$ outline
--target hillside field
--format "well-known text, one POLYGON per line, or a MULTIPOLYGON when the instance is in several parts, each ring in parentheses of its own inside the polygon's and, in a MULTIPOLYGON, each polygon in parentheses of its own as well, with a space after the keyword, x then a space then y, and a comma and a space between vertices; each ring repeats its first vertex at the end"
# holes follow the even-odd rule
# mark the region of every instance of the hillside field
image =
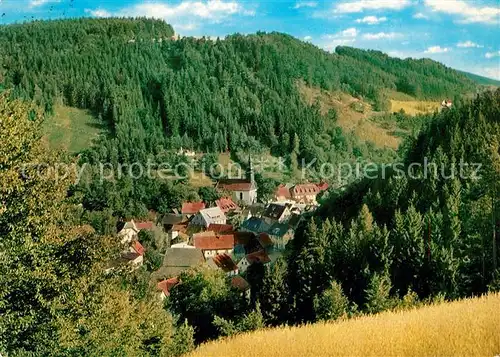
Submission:
POLYGON ((89 113, 89 111, 63 105, 57 104, 54 107, 54 115, 45 120, 44 125, 44 141, 51 149, 64 150, 74 154, 90 147, 92 143, 100 134, 102 125, 96 118, 89 113))
POLYGON ((500 315, 497 310, 500 305, 500 293, 487 296, 448 303, 439 304, 401 312, 389 312, 333 323, 321 323, 299 327, 285 327, 274 329, 263 330, 203 345, 188 357, 216 357, 254 355, 263 355, 271 357, 310 356, 463 356, 495 356, 500 354, 500 315))

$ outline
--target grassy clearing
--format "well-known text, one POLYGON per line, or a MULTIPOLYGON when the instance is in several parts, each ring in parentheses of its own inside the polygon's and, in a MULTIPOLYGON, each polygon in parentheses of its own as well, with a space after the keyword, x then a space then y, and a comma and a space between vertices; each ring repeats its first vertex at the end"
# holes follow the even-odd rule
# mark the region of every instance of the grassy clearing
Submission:
POLYGON ((391 112, 397 112, 403 109, 406 114, 413 115, 423 114, 427 113, 431 113, 440 108, 440 102, 436 101, 414 101, 416 100, 411 101, 391 100, 391 112))
POLYGON ((322 323, 300 327, 286 327, 264 330, 206 344, 194 351, 189 357, 215 357, 257 355, 273 357, 308 356, 472 356, 494 356, 500 354, 500 315, 498 311, 500 304, 500 294, 493 294, 484 297, 440 304, 402 312, 386 312, 381 314, 333 323, 322 323))
POLYGON ((379 126, 375 123, 368 119, 375 114, 369 104, 342 92, 331 92, 307 86, 302 82, 298 82, 298 87, 305 101, 311 105, 317 101, 320 106, 321 113, 325 114, 331 109, 335 109, 338 115, 337 124, 343 129, 348 132, 353 132, 360 140, 371 142, 379 147, 387 147, 397 149, 400 143, 401 139, 392 135, 391 132, 379 126), (365 108, 363 112, 355 110, 359 106, 365 108))
POLYGON ((58 104, 54 108, 54 115, 46 119, 44 125, 44 141, 50 148, 58 150, 64 150, 73 153, 77 153, 91 146, 93 141, 98 137, 102 130, 102 124, 87 111, 58 104))

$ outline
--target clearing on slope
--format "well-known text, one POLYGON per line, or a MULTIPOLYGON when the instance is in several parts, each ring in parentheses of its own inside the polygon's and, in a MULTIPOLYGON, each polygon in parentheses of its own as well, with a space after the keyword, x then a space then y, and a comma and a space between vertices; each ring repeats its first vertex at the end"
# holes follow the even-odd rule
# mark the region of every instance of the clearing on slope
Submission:
POLYGON ((400 143, 400 138, 394 136, 388 131, 369 120, 370 116, 374 115, 371 105, 363 101, 342 92, 337 92, 333 93, 319 88, 307 86, 304 82, 298 82, 298 88, 305 101, 310 105, 318 102, 320 106, 320 110, 323 115, 327 114, 330 109, 335 109, 338 115, 337 124, 344 130, 348 132, 352 131, 357 137, 363 141, 369 141, 380 147, 388 147, 393 149, 397 149, 400 143))
POLYGON ((85 149, 89 148, 102 131, 103 125, 86 110, 80 109, 59 104, 54 105, 54 113, 53 117, 47 118, 44 123, 44 141, 51 149, 64 150, 74 154, 78 153, 85 149))
POLYGON ((212 342, 202 346, 192 353, 189 357, 218 357, 247 355, 249 350, 254 355, 263 355, 271 357, 310 356, 456 356, 496 356, 500 350, 500 336, 497 331, 500 324, 500 315, 497 310, 500 305, 500 293, 476 298, 428 306, 418 309, 396 312, 389 312, 332 323, 321 323, 299 327, 285 327, 263 330, 220 341, 212 342))

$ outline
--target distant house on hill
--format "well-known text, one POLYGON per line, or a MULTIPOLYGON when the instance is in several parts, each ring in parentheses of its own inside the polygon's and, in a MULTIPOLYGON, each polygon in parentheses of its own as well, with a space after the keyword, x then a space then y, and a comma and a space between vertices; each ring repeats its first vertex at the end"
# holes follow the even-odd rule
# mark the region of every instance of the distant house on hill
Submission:
POLYGON ((442 109, 451 109, 451 108, 453 104, 451 100, 447 99, 446 99, 442 101, 441 106, 442 109))
POLYGON ((245 178, 239 179, 223 179, 218 182, 216 187, 219 189, 230 192, 234 201, 241 201, 248 205, 253 204, 257 202, 257 186, 255 180, 253 168, 251 160, 249 160, 249 169, 247 173, 245 178))
POLYGON ((190 225, 208 227, 212 224, 226 224, 227 219, 225 215, 219 207, 213 207, 211 208, 203 209, 198 212, 193 218, 190 223, 190 225))
POLYGON ((289 202, 304 203, 316 204, 316 200, 318 193, 327 190, 329 186, 327 182, 321 182, 318 184, 310 183, 291 185, 289 184, 285 185, 283 184, 279 185, 275 192, 275 197, 276 201, 281 202, 289 202))
POLYGON ((250 299, 250 285, 243 277, 236 275, 238 276, 234 276, 231 280, 231 285, 232 287, 237 289, 248 299, 250 299))
POLYGON ((209 263, 215 264, 213 265, 225 272, 228 276, 233 276, 238 274, 238 267, 234 261, 232 259, 227 253, 222 253, 224 254, 219 254, 209 260, 209 263))
POLYGON ((136 240, 139 230, 134 221, 135 220, 131 220, 127 222, 118 222, 117 227, 118 236, 120 237, 121 241, 122 244, 126 244, 132 242, 135 238, 136 240))

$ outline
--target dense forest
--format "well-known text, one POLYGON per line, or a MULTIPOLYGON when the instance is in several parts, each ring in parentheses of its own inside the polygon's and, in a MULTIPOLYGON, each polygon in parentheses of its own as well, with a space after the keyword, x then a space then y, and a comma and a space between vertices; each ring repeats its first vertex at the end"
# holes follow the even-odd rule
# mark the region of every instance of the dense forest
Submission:
MULTIPOLYGON (((12 97, 33 100, 46 111, 48 121, 57 101, 66 105, 91 110, 107 130, 96 145, 80 155, 81 163, 95 164, 102 162, 114 164, 153 161, 174 163, 183 159, 171 154, 171 150, 183 147, 205 152, 255 152, 268 148, 273 155, 285 157, 290 164, 316 160, 313 169, 324 163, 352 162, 362 159, 376 162, 394 160, 394 154, 359 140, 336 125, 337 114, 333 109, 325 116, 321 115, 317 105, 306 105, 297 87, 297 81, 331 91, 340 90, 373 103, 374 109, 383 110, 388 109, 388 92, 399 91, 420 98, 440 100, 474 90, 475 84, 462 74, 430 60, 394 59, 379 52, 342 47, 335 53, 329 53, 287 35, 276 33, 259 33, 247 36, 233 35, 224 39, 192 38, 177 39, 171 26, 162 21, 147 19, 77 19, 44 22, 40 21, 0 27, 0 86, 9 89, 12 97)), ((77 190, 85 197, 84 206, 91 210, 110 209, 122 215, 138 215, 152 208, 160 211, 166 204, 157 200, 174 189, 155 182, 120 182, 106 183, 107 187, 99 189, 91 176, 77 190)))

